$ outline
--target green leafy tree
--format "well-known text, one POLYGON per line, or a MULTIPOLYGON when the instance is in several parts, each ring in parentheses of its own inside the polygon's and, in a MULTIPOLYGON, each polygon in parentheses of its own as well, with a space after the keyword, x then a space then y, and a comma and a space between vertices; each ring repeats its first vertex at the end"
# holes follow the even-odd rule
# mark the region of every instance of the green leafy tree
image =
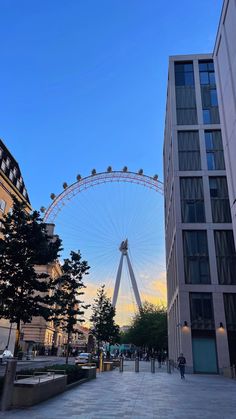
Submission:
POLYGON ((0 317, 7 319, 12 323, 16 323, 17 329, 14 354, 16 356, 18 351, 19 343, 21 322, 26 323, 31 322, 33 316, 41 316, 48 320, 50 314, 49 298, 48 294, 52 284, 49 276, 44 273, 38 274, 35 269, 35 265, 44 265, 54 261, 58 256, 60 249, 61 243, 60 239, 52 240, 47 236, 46 225, 42 221, 37 210, 29 214, 25 208, 25 204, 13 197, 13 207, 12 212, 4 216, 2 220, 0 247, 0 317))
POLYGON ((55 323, 63 329, 67 334, 66 364, 68 363, 69 347, 70 341, 72 334, 80 334, 78 327, 78 323, 84 322, 83 316, 84 310, 88 307, 80 298, 84 293, 83 289, 86 288, 83 281, 83 276, 87 274, 90 268, 88 265, 87 261, 81 260, 81 256, 80 252, 71 251, 70 255, 70 259, 65 259, 62 268, 63 273, 54 283, 56 289, 52 298, 55 305, 54 314, 55 318, 54 319, 55 323))
POLYGON ((122 343, 132 343, 139 347, 144 347, 150 350, 154 349, 159 351, 163 350, 167 350, 167 314, 166 307, 152 304, 147 302, 145 302, 142 309, 140 311, 134 318, 130 328, 128 331, 122 334, 121 339, 122 343))
POLYGON ((100 343, 105 342, 111 344, 117 342, 119 339, 119 326, 116 324, 114 319, 116 312, 115 308, 112 305, 111 300, 106 294, 105 289, 105 285, 102 285, 97 292, 97 296, 94 300, 94 305, 93 303, 92 309, 93 313, 90 319, 92 323, 92 330, 91 328, 92 333, 96 338, 98 342, 98 348, 100 348, 100 343))

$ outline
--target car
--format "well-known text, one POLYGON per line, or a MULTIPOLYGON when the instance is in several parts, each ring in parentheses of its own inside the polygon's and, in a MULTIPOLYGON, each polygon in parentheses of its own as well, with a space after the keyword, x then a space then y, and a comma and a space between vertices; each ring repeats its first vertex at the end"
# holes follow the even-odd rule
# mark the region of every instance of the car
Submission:
POLYGON ((75 364, 82 364, 89 363, 91 358, 91 354, 89 353, 81 353, 76 357, 75 358, 75 364))
POLYGON ((0 353, 0 361, 2 364, 4 360, 5 362, 5 360, 13 358, 13 355, 10 350, 6 349, 4 351, 0 351, 3 353, 0 353))

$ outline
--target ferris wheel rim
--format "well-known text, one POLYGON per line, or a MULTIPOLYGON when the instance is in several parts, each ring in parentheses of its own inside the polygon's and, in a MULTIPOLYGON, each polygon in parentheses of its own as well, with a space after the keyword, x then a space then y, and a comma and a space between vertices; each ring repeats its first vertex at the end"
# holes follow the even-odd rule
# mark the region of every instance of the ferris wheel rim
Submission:
POLYGON ((143 173, 139 173, 131 171, 125 170, 110 170, 112 171, 107 171, 95 173, 92 173, 88 176, 79 179, 74 182, 70 185, 66 186, 63 191, 53 198, 53 202, 49 205, 45 212, 43 219, 43 223, 54 223, 55 219, 62 208, 65 204, 64 201, 69 201, 78 194, 84 190, 102 184, 116 182, 123 182, 137 184, 153 190, 160 193, 162 196, 164 193, 164 186, 163 182, 158 179, 158 176, 154 176, 152 177, 143 173))

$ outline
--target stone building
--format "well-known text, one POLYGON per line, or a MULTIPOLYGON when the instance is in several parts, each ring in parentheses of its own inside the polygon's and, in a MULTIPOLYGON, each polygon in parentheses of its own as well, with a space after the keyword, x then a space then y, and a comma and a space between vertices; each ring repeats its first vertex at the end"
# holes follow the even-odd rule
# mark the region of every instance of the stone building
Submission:
POLYGON ((230 203, 232 216, 235 242, 236 244, 236 156, 236 0, 224 0, 214 51, 214 58, 216 74, 216 80, 219 98, 219 106, 222 128, 222 135, 228 183, 230 203))
POLYGON ((179 353, 183 352, 186 358, 189 371, 211 373, 216 373, 236 362, 236 352, 235 337, 231 330, 235 311, 236 283, 236 259, 223 148, 213 58, 212 54, 175 56, 169 58, 169 67, 164 144, 165 227, 167 272, 168 306, 168 323, 169 357, 176 362, 179 353))
MULTIPOLYGON (((1 226, 1 220, 2 216, 11 210, 12 206, 12 194, 18 199, 26 204, 26 210, 30 211, 31 207, 28 194, 24 183, 21 171, 19 165, 2 140, 0 140, 0 228, 1 226)), ((10 322, 4 319, 0 319, 0 350, 2 350, 8 345, 10 350, 13 351, 14 347, 15 337, 15 325, 10 326, 10 322)))

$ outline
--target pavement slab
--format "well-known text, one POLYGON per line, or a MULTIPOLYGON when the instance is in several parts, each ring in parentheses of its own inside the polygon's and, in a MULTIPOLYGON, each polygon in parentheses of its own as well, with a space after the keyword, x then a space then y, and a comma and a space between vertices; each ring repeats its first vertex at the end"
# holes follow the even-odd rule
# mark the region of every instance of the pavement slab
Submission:
POLYGON ((12 410, 0 414, 0 418, 13 419, 62 419, 73 419, 77 418, 84 419, 103 419, 107 418, 134 419, 142 418, 169 419, 236 419, 236 381, 217 376, 197 375, 187 375, 185 380, 181 380, 178 373, 168 374, 164 371, 153 374, 147 371, 137 373, 130 371, 121 372, 115 371, 98 374, 97 378, 72 389, 49 400, 29 408, 20 410, 12 410))

